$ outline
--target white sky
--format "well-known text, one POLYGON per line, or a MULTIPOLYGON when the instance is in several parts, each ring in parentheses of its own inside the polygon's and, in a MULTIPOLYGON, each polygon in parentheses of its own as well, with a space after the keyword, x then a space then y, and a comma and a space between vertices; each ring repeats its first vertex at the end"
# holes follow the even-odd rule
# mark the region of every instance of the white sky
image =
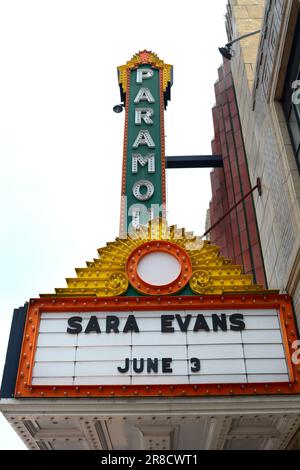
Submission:
MULTIPOLYGON (((31 297, 65 286, 65 277, 75 275, 74 269, 96 256, 96 249, 113 240, 118 234, 124 116, 112 113, 112 107, 120 101, 116 67, 125 63, 139 50, 148 49, 158 54, 160 58, 174 66, 174 83, 171 91, 172 99, 165 114, 166 124, 166 155, 210 154, 213 129, 211 109, 214 104, 214 83, 217 79, 217 68, 223 62, 217 48, 226 42, 224 19, 226 0, 213 0, 205 2, 198 0, 153 0, 145 4, 137 0, 111 0, 107 2, 99 0, 0 0, 0 187, 1 223, 0 369, 2 373, 13 310, 31 297)), ((206 210, 210 199, 209 169, 173 170, 167 172, 169 223, 195 231, 199 236, 203 233, 206 210)), ((0 413, 0 449, 24 449, 24 445, 0 413)))

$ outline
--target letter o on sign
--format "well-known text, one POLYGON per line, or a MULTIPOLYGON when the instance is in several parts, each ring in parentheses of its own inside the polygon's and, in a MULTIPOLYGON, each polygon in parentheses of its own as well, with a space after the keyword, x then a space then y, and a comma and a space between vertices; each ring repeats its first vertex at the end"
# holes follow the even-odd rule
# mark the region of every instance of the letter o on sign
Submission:
POLYGON ((146 180, 141 180, 136 182, 133 186, 132 190, 135 197, 137 199, 141 201, 145 201, 149 199, 153 195, 154 191, 154 186, 150 181, 146 180), (141 188, 146 188, 146 191, 141 192, 141 188))

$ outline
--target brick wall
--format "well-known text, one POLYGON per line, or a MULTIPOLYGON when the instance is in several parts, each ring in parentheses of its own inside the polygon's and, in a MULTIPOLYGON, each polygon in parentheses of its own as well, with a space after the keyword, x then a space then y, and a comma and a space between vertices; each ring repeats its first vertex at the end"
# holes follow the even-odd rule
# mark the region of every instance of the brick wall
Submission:
MULTIPOLYGON (((219 78, 215 85, 216 104, 213 110, 213 117, 215 137, 212 143, 213 154, 222 154, 224 167, 214 169, 211 174, 212 198, 210 205, 210 221, 212 225, 219 219, 248 192, 251 188, 238 109, 229 60, 225 62, 218 70, 219 78)), ((245 273, 253 273, 254 281, 260 284, 266 285, 266 281, 252 196, 249 196, 221 222, 210 232, 210 240, 221 248, 221 254, 232 259, 237 265, 243 265, 245 273)))

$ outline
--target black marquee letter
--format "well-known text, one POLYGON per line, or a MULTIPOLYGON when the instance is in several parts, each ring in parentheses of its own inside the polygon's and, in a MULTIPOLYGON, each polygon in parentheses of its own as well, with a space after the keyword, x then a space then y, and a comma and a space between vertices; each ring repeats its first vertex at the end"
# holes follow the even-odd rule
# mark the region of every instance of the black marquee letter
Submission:
POLYGON ((92 315, 89 321, 85 330, 85 333, 95 332, 97 333, 101 333, 101 332, 97 317, 92 315))
POLYGON ((112 331, 115 333, 119 333, 119 328, 118 330, 119 322, 119 318, 116 316, 107 316, 106 321, 106 333, 110 333, 112 331))
POLYGON ((210 331, 210 329, 207 323, 203 314, 198 314, 196 320, 193 331, 195 332, 201 330, 210 331))
POLYGON ((218 327, 219 328, 223 331, 227 331, 227 325, 226 314, 221 314, 221 318, 216 314, 212 314, 212 317, 213 331, 218 331, 218 327))
POLYGON ((171 366, 172 360, 172 358, 162 358, 162 372, 165 373, 172 373, 173 371, 171 366))
POLYGON ((184 321, 181 317, 181 315, 177 314, 176 315, 176 319, 180 328, 181 332, 187 332, 189 324, 191 319, 191 315, 189 314, 184 317, 184 321))
POLYGON ((172 326, 172 322, 174 319, 174 315, 162 315, 161 318, 161 332, 168 333, 174 332, 174 327, 172 326))
POLYGON ((150 372, 158 373, 158 358, 150 359, 152 358, 147 358, 147 373, 152 373, 150 372))
POLYGON ((190 359, 191 365, 191 372, 199 372, 201 368, 200 362, 201 361, 197 358, 194 357, 190 359))
POLYGON ((123 330, 124 333, 126 333, 130 331, 139 332, 139 328, 138 326, 135 318, 134 315, 129 315, 123 330))
POLYGON ((125 360, 125 364, 123 368, 121 367, 117 367, 117 370, 121 373, 125 373, 129 371, 130 362, 129 358, 126 358, 125 360))
POLYGON ((141 358, 140 360, 140 364, 138 367, 138 359, 134 358, 133 361, 133 371, 136 373, 142 373, 144 369, 144 358, 141 358))
POLYGON ((231 314, 229 318, 231 323, 230 328, 233 331, 241 331, 245 329, 245 324, 243 320, 244 319, 244 315, 242 314, 231 314))
POLYGON ((74 334, 76 334, 81 333, 82 329, 82 324, 81 326, 82 318, 82 317, 75 316, 70 318, 69 317, 68 324, 70 328, 67 328, 67 333, 74 334))

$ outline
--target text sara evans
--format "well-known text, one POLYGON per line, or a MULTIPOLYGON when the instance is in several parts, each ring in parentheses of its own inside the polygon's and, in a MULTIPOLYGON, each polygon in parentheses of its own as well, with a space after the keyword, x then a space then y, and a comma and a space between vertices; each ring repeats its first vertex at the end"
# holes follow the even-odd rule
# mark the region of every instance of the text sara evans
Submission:
MULTIPOLYGON (((228 315, 223 313, 219 314, 211 314, 211 328, 204 315, 200 314, 193 316, 190 314, 185 315, 175 314, 160 315, 160 329, 162 333, 172 333, 178 330, 177 325, 180 332, 186 332, 190 330, 197 332, 203 331, 207 332, 211 331, 241 331, 245 329, 244 317, 243 314, 236 313, 228 315)), ((68 319, 67 333, 71 334, 108 333, 139 333, 140 329, 135 315, 129 314, 123 327, 120 327, 120 319, 114 315, 107 315, 105 319, 99 320, 96 315, 91 315, 84 330, 82 325, 83 317, 79 316, 74 316, 68 319)), ((134 373, 139 374, 144 373, 148 374, 153 373, 171 374, 173 372, 172 365, 173 357, 163 357, 160 361, 157 357, 151 358, 130 358, 126 357, 122 366, 117 367, 118 372, 122 374, 129 373, 134 373)), ((196 373, 200 371, 201 367, 200 358, 193 357, 188 360, 190 373, 196 373)))
MULTIPOLYGON (((210 327, 204 315, 200 314, 193 316, 190 314, 183 316, 179 314, 161 315, 160 320, 160 328, 162 333, 171 333, 175 332, 175 324, 179 325, 179 331, 184 332, 191 330, 195 332, 202 331, 237 331, 241 331, 245 329, 244 314, 236 313, 228 315, 222 313, 220 314, 211 314, 211 321, 212 327, 210 327)), ((74 316, 68 319, 67 333, 72 334, 78 334, 83 332, 87 334, 90 333, 139 333, 140 329, 137 320, 133 314, 129 314, 123 327, 124 328, 120 328, 120 320, 118 316, 112 315, 107 315, 105 320, 100 320, 93 314, 89 319, 84 331, 82 325, 83 317, 79 316, 74 316)))

